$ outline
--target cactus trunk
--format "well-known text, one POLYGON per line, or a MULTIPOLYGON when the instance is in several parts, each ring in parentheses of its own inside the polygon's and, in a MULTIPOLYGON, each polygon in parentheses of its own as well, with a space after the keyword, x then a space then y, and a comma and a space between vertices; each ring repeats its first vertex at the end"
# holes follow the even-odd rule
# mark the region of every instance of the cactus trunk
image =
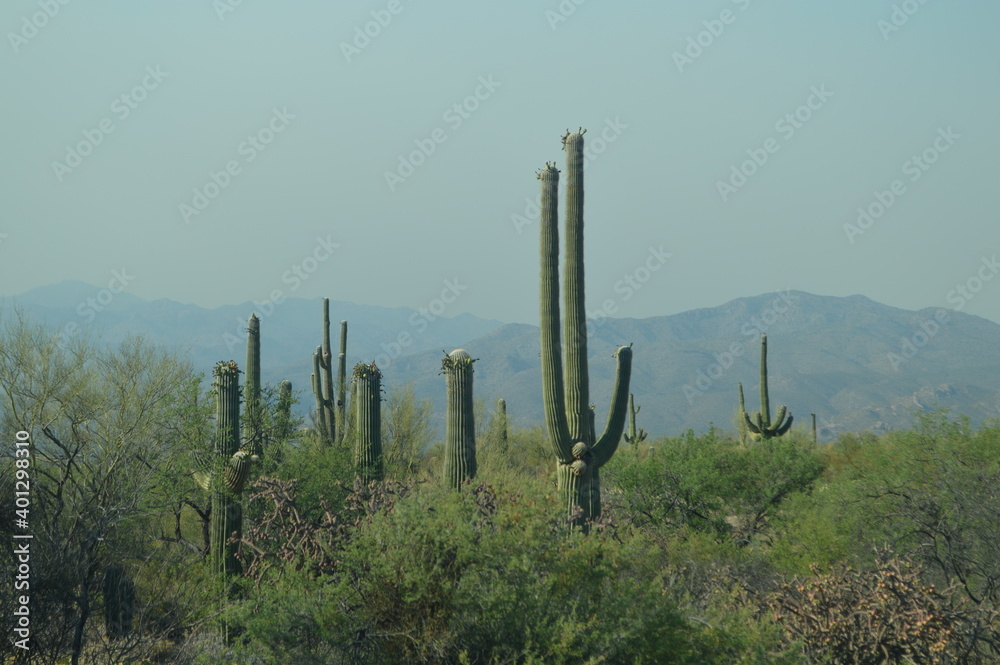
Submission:
POLYGON ((474 361, 464 349, 457 349, 445 357, 442 363, 442 371, 446 377, 447 402, 446 411, 446 432, 444 462, 444 481, 456 489, 460 488, 463 483, 475 477, 477 469, 473 396, 473 365, 474 361))
POLYGON ((107 637, 112 640, 124 638, 131 634, 136 606, 135 584, 127 577, 125 570, 121 566, 113 565, 106 570, 103 585, 105 626, 107 637))
POLYGON ((499 452, 503 455, 507 455, 509 447, 506 403, 504 399, 499 399, 497 404, 495 434, 495 441, 499 452))
POLYGON ((326 410, 322 390, 322 373, 321 364, 322 348, 320 345, 313 354, 313 372, 310 377, 316 405, 315 424, 317 429, 319 443, 324 446, 329 440, 329 425, 326 420, 327 411, 326 410))
POLYGON ((243 425, 244 431, 244 447, 259 457, 263 452, 263 430, 261 396, 260 351, 260 323, 257 315, 251 315, 248 324, 247 351, 243 425))
POLYGON ((322 369, 322 401, 324 412, 324 419, 327 429, 327 443, 333 443, 337 438, 337 429, 335 405, 333 365, 332 360, 332 350, 330 340, 330 324, 329 299, 325 297, 322 301, 323 307, 323 334, 320 361, 320 365, 322 369))
POLYGON ((356 431, 355 444, 355 464, 358 476, 367 481, 381 480, 383 475, 382 445, 381 438, 381 372, 374 363, 369 364, 359 363, 353 371, 354 392, 352 406, 356 409, 355 422, 356 431))
POLYGON ((236 555, 238 545, 229 541, 242 535, 242 510, 239 493, 248 473, 250 460, 245 452, 239 450, 240 432, 240 410, 239 371, 235 362, 218 363, 215 370, 216 384, 216 428, 214 445, 216 458, 225 467, 225 482, 218 478, 211 484, 212 498, 210 543, 213 570, 221 574, 236 575, 240 573, 240 565, 236 555))
POLYGON ((340 336, 338 360, 337 391, 336 413, 335 422, 337 443, 342 442, 346 434, 347 426, 347 420, 346 416, 347 410, 346 365, 346 356, 348 323, 343 319, 340 323, 340 336))
POLYGON ((604 432, 597 438, 594 426, 594 415, 589 403, 586 318, 584 284, 583 225, 584 190, 583 185, 583 131, 566 134, 563 141, 567 157, 567 205, 565 225, 566 242, 565 259, 566 280, 564 286, 565 327, 563 341, 566 348, 566 362, 564 371, 560 341, 558 202, 559 171, 549 163, 537 174, 541 184, 541 298, 541 348, 544 402, 546 425, 557 461, 557 480, 564 504, 576 524, 584 526, 601 515, 599 468, 616 452, 625 424, 632 352, 630 347, 621 347, 616 351, 617 365, 615 387, 604 432))

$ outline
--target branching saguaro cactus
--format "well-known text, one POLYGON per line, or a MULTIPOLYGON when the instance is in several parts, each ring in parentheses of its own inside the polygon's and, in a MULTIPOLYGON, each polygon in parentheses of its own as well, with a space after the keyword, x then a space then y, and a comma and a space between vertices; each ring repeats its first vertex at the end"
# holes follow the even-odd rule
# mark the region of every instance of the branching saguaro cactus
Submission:
POLYGON ((249 475, 253 459, 248 451, 239 449, 240 437, 240 407, 239 370, 235 361, 219 362, 214 369, 216 396, 216 429, 214 445, 217 468, 223 468, 222 479, 216 479, 209 475, 198 480, 212 492, 211 523, 210 541, 212 566, 216 572, 232 575, 240 574, 240 566, 236 555, 237 545, 232 539, 239 540, 242 530, 242 507, 240 501, 240 493, 249 475))
POLYGON ((566 348, 565 373, 563 367, 563 350, 560 341, 558 198, 559 171, 550 162, 537 173, 541 184, 541 356, 546 427, 557 459, 558 486, 568 514, 576 516, 576 523, 585 527, 587 521, 597 519, 601 513, 599 469, 611 458, 618 446, 624 428, 630 380, 632 353, 631 346, 617 349, 617 374, 607 423, 600 439, 596 437, 593 413, 589 404, 586 316, 584 291, 583 212, 584 195, 583 180, 583 130, 563 136, 563 147, 567 154, 567 185, 565 270, 566 274, 563 292, 565 311, 564 344, 566 348))
POLYGON ((126 637, 131 634, 136 606, 135 585, 128 577, 123 567, 116 565, 112 565, 106 569, 103 583, 104 611, 106 634, 109 639, 114 640, 126 637))
POLYGON ((473 395, 473 364, 475 360, 463 349, 457 349, 445 356, 442 362, 442 372, 446 377, 447 402, 446 411, 446 432, 443 475, 446 483, 457 490, 465 482, 475 477, 477 468, 473 395))
POLYGON ((248 321, 247 336, 247 352, 243 423, 244 448, 259 456, 263 453, 263 414, 261 392, 260 357, 260 321, 253 313, 248 321))
POLYGON ((647 438, 647 434, 643 428, 636 429, 636 416, 642 407, 634 408, 634 396, 630 392, 628 405, 629 415, 629 423, 628 428, 624 436, 625 441, 635 447, 647 438))
POLYGON ((354 392, 352 405, 355 409, 355 464, 358 476, 367 481, 381 480, 383 475, 382 445, 381 436, 381 373, 374 362, 370 364, 360 363, 355 366, 353 372, 353 388, 354 392))
POLYGON ((335 407, 334 380, 332 358, 332 352, 330 340, 330 325, 329 298, 323 298, 323 335, 320 353, 320 366, 322 370, 322 392, 320 396, 324 413, 323 420, 327 428, 327 442, 331 443, 337 440, 337 424, 335 407))
POLYGON ((320 345, 313 354, 313 372, 310 377, 312 387, 315 399, 315 422, 318 432, 320 444, 327 444, 330 440, 330 426, 326 419, 327 412, 325 406, 323 395, 321 366, 322 348, 320 345))
MULTIPOLYGON (((765 440, 783 435, 788 432, 794 419, 783 404, 779 409, 773 422, 771 419, 767 379, 767 341, 766 334, 761 334, 761 358, 760 381, 761 410, 752 417, 743 410, 743 416, 748 429, 755 440, 765 440)), ((740 390, 742 397, 742 386, 740 390)))
POLYGON ((347 396, 346 373, 346 356, 348 323, 343 319, 340 323, 340 336, 338 360, 337 389, 336 415, 335 422, 337 443, 342 442, 347 432, 347 396))

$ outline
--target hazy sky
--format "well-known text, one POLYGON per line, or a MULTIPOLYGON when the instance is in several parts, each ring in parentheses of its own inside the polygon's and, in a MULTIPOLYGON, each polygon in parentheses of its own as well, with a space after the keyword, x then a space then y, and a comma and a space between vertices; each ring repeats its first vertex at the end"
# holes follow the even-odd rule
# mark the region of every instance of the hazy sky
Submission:
POLYGON ((1000 49, 995 36, 1000 6, 995 0, 840 0, 833 2, 738 0, 643 2, 599 0, 412 1, 110 0, 7 0, 0 9, 3 158, 0 168, 0 296, 70 279, 119 288, 146 299, 166 298, 212 307, 281 295, 417 308, 444 302, 446 316, 465 312, 505 321, 538 322, 537 169, 549 160, 564 164, 559 138, 567 128, 589 128, 586 206, 588 308, 636 318, 668 314, 788 287, 831 296, 859 293, 902 308, 947 307, 1000 321, 997 202, 1000 49))

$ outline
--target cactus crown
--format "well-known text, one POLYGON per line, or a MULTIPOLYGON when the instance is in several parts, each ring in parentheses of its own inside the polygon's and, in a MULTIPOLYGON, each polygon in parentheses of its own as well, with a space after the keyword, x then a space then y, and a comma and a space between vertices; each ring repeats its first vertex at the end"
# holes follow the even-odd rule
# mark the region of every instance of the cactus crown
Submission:
POLYGON ((445 357, 442 359, 441 374, 454 369, 459 369, 472 368, 473 363, 480 359, 474 359, 463 349, 456 349, 449 354, 445 351, 445 357))
POLYGON ((374 361, 369 364, 362 362, 355 365, 352 372, 352 377, 355 379, 363 379, 374 376, 375 377, 381 378, 382 374, 374 361))
POLYGON ((242 373, 237 364, 233 359, 228 361, 221 361, 217 362, 213 369, 213 376, 217 378, 242 373))

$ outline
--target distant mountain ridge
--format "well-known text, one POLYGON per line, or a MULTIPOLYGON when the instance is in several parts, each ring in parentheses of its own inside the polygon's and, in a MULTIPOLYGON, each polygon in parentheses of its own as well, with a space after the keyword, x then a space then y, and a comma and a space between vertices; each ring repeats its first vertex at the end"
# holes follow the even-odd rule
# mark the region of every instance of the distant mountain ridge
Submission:
MULTIPOLYGON (((816 413, 822 441, 842 431, 883 430, 910 426, 914 412, 947 406, 977 422, 1000 415, 1000 325, 975 316, 944 309, 903 310, 878 303, 864 296, 834 297, 787 291, 732 300, 722 305, 644 319, 610 319, 589 323, 590 390, 600 428, 605 419, 613 380, 615 347, 632 342, 634 355, 632 391, 642 409, 637 422, 653 437, 716 425, 731 430, 736 410, 738 381, 743 384, 748 411, 758 409, 759 335, 766 331, 769 341, 769 385, 772 405, 786 404, 800 427, 808 427, 811 413, 816 413)), ((510 421, 523 426, 542 422, 539 330, 535 326, 487 320, 466 314, 431 320, 409 308, 386 308, 331 301, 332 317, 349 321, 348 363, 377 360, 389 390, 411 382, 418 397, 433 400, 435 425, 443 431, 445 382, 439 374, 442 351, 463 347, 476 359, 475 390, 490 410, 498 397, 506 399, 510 421)), ((113 343, 132 332, 187 353, 198 369, 207 371, 216 360, 232 358, 243 364, 246 320, 254 310, 252 302, 208 310, 167 300, 149 302, 121 292, 88 325, 78 309, 98 289, 78 283, 65 283, 0 300, 0 310, 15 303, 57 330, 76 322, 81 331, 100 332, 102 339, 113 343)), ((263 372, 266 383, 291 379, 305 409, 311 402, 308 387, 312 353, 321 340, 321 301, 289 298, 261 317, 263 372)))

